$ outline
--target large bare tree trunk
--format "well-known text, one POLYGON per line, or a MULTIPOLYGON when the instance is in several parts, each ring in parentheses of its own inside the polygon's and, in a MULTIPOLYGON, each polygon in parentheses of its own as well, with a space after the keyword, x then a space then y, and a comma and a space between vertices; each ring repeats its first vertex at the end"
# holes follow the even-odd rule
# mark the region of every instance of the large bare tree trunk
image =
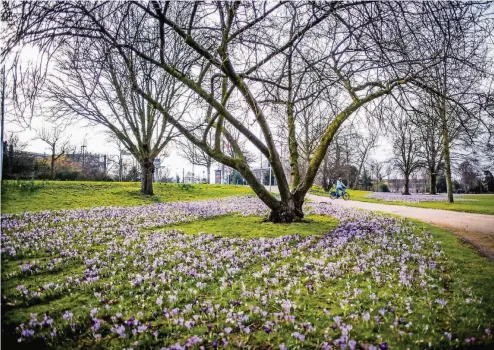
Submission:
POLYGON ((290 200, 280 202, 277 208, 271 210, 268 220, 274 223, 289 223, 303 219, 304 215, 302 208, 304 201, 304 197, 295 194, 290 197, 290 200))
POLYGON ((449 142, 447 134, 447 130, 443 130, 444 150, 444 156, 445 164, 446 176, 447 190, 448 200, 449 204, 454 202, 453 195, 453 188, 451 172, 451 163, 449 146, 449 142))
POLYGON ((153 195, 153 175, 155 168, 153 163, 151 159, 146 159, 142 161, 141 162, 141 192, 148 195, 153 195))
POLYGON ((409 175, 405 175, 405 185, 403 195, 410 195, 409 188, 409 175))
POLYGON ((448 129, 446 111, 446 101, 445 97, 441 97, 441 111, 442 127, 443 145, 443 151, 445 164, 446 176, 447 190, 448 200, 449 204, 454 202, 453 195, 453 191, 451 169, 451 164, 450 151, 448 129))
POLYGON ((211 165, 208 165, 207 168, 207 183, 210 184, 210 173, 211 165))
POLYGON ((436 188, 437 186, 437 173, 434 172, 434 170, 430 170, 430 194, 437 194, 436 188))
POLYGON ((55 149, 53 149, 52 152, 51 160, 50 165, 50 177, 53 181, 54 177, 54 173, 55 157, 55 149))

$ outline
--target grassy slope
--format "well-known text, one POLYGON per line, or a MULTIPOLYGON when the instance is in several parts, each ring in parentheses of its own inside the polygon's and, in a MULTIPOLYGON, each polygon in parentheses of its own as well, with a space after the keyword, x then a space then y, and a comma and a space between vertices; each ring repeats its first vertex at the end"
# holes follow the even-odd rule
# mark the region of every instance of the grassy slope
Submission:
POLYGON ((123 183, 105 182, 57 182, 49 181, 33 192, 22 190, 12 182, 2 184, 2 201, 1 205, 2 213, 18 213, 26 211, 57 210, 63 209, 86 208, 101 206, 130 206, 150 204, 164 202, 197 200, 239 195, 254 194, 248 186, 219 185, 195 185, 187 189, 182 189, 176 184, 157 183, 154 187, 155 195, 151 197, 140 193, 140 183, 132 182, 123 183))
MULTIPOLYGON (((365 196, 372 193, 371 191, 348 190, 352 200, 367 202, 393 205, 408 206, 426 208, 449 210, 454 211, 476 213, 494 215, 494 195, 466 195, 461 197, 471 199, 475 199, 478 201, 470 202, 457 202, 452 204, 444 202, 423 202, 419 203, 399 202, 389 202, 371 198, 365 198, 365 196)), ((310 192, 316 195, 328 196, 328 193, 317 191, 310 192)))
POLYGON ((479 295, 483 295, 483 306, 490 319, 494 321, 494 264, 483 257, 470 245, 464 242, 458 237, 446 230, 417 220, 408 219, 421 228, 431 232, 433 238, 442 243, 442 249, 450 259, 454 262, 458 276, 469 286, 479 295))
POLYGON ((203 232, 228 237, 232 236, 249 238, 264 237, 274 237, 299 233, 304 236, 314 234, 325 234, 337 226, 337 220, 332 217, 321 215, 308 215, 304 221, 290 224, 274 224, 270 222, 265 222, 262 217, 252 216, 230 215, 217 217, 204 220, 167 226, 167 228, 180 230, 190 234, 196 234, 203 232))

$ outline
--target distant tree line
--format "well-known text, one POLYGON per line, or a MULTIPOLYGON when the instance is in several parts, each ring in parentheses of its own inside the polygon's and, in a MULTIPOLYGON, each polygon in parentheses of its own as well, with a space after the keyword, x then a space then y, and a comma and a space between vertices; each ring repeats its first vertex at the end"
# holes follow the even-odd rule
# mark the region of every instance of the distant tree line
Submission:
MULTIPOLYGON (((20 141, 18 136, 14 134, 10 134, 3 144, 3 160, 2 179, 9 180, 26 180, 30 179, 51 180, 78 180, 101 181, 110 181, 117 180, 116 176, 112 176, 108 171, 110 169, 108 161, 105 155, 87 153, 83 155, 75 152, 59 154, 55 160, 51 154, 41 154, 26 151, 27 144, 20 141)), ((130 170, 124 180, 131 181, 135 181, 130 170)))

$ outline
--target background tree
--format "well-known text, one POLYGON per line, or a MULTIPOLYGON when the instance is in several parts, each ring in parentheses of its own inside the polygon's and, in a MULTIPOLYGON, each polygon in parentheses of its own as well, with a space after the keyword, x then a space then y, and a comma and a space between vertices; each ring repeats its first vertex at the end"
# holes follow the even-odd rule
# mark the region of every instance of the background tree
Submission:
MULTIPOLYGON (((142 97, 133 91, 131 82, 125 74, 125 69, 108 54, 106 45, 90 45, 81 47, 68 47, 57 61, 57 74, 51 76, 47 95, 51 100, 56 102, 52 109, 57 120, 69 116, 106 127, 137 160, 141 168, 141 192, 153 195, 153 175, 155 171, 154 158, 158 156, 170 141, 179 136, 158 110, 142 97)), ((133 64, 134 78, 140 81, 146 94, 151 94, 161 101, 162 107, 171 110, 178 102, 181 96, 181 89, 171 77, 157 74, 155 66, 142 62, 133 64)), ((187 109, 185 105, 182 114, 187 109)))
POLYGON ((386 169, 387 162, 386 161, 371 159, 373 160, 370 160, 371 177, 374 176, 376 182, 376 191, 380 191, 377 185, 378 184, 382 183, 384 174, 386 169))
POLYGON ((50 178, 53 179, 55 178, 55 164, 58 159, 65 154, 68 153, 71 148, 70 141, 70 135, 63 134, 65 131, 63 127, 59 126, 56 126, 50 129, 43 127, 37 134, 36 138, 43 141, 49 146, 50 154, 50 178))
POLYGON ((26 153, 25 150, 27 143, 21 141, 18 135, 11 132, 7 136, 3 144, 3 158, 2 179, 10 179, 27 178, 32 175, 34 158, 26 153))
POLYGON ((358 170, 354 165, 356 162, 355 147, 356 133, 344 131, 342 130, 336 135, 332 144, 328 148, 320 169, 317 181, 327 192, 335 184, 338 178, 341 178, 345 184, 349 185, 357 175, 358 170))
POLYGON ((406 112, 398 111, 398 116, 393 119, 393 123, 391 125, 393 153, 393 157, 392 161, 396 169, 397 169, 404 175, 404 195, 410 195, 409 186, 409 181, 412 174, 423 166, 420 151, 420 141, 417 136, 417 132, 414 127, 411 121, 406 114, 406 112))
POLYGON ((492 57, 489 57, 487 47, 482 44, 489 41, 492 34, 492 22, 481 17, 477 17, 457 3, 424 3, 425 11, 423 19, 425 25, 431 25, 431 35, 425 37, 423 44, 425 50, 436 52, 439 58, 438 64, 428 67, 428 74, 424 75, 419 86, 432 95, 433 103, 439 117, 441 134, 443 143, 442 148, 448 193, 448 202, 453 202, 452 164, 451 157, 452 142, 460 128, 464 136, 462 140, 468 144, 473 144, 482 133, 481 129, 487 126, 481 111, 485 109, 485 103, 483 99, 485 86, 485 79, 489 74, 488 70, 492 67, 492 57))
POLYGON ((357 173, 354 180, 352 185, 352 189, 356 188, 360 174, 364 165, 368 160, 370 156, 372 151, 377 145, 379 136, 379 131, 369 123, 366 135, 361 134, 357 134, 355 140, 355 149, 357 165, 357 173))
POLYGON ((484 170, 483 173, 483 185, 488 192, 494 192, 494 176, 490 170, 484 170))
POLYGON ((180 155, 193 165, 202 166, 206 168, 207 178, 207 183, 210 184, 210 177, 211 167, 214 161, 212 157, 186 139, 176 143, 178 147, 180 155))

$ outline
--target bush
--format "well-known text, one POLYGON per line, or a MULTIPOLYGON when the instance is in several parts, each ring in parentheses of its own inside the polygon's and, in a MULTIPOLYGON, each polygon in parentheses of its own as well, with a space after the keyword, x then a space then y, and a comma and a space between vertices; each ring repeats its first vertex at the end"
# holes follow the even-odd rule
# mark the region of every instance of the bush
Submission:
POLYGON ((385 183, 380 183, 379 186, 379 191, 382 192, 390 192, 387 184, 385 183))
POLYGON ((18 180, 11 182, 4 183, 2 186, 3 190, 5 191, 12 187, 15 187, 20 188, 21 193, 22 192, 28 192, 32 193, 37 191, 45 186, 45 182, 36 182, 32 179, 27 181, 25 180, 18 180))
POLYGON ((61 171, 56 173, 55 175, 55 179, 60 180, 79 180, 80 178, 81 173, 79 171, 75 170, 76 171, 61 171))
POLYGON ((182 190, 188 190, 186 191, 193 189, 193 186, 191 184, 181 183, 179 184, 178 185, 179 189, 182 190))

